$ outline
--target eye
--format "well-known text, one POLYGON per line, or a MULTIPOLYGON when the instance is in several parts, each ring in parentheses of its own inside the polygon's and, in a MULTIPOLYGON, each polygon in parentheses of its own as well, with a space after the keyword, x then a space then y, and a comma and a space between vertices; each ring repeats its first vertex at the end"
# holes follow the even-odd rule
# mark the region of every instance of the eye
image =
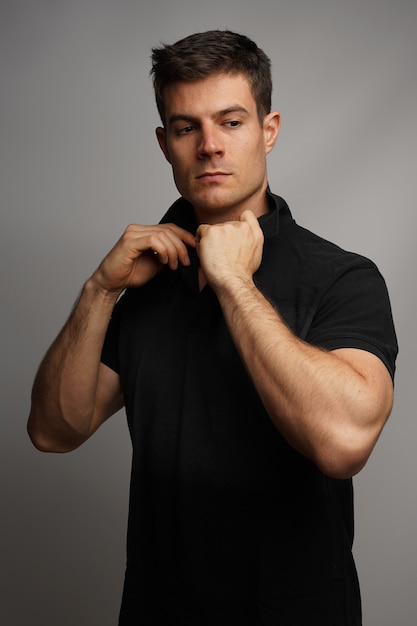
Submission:
POLYGON ((176 134, 179 135, 184 135, 188 134, 194 130, 196 129, 195 125, 190 125, 192 124, 176 129, 176 134))
POLYGON ((231 128, 237 128, 241 126, 241 122, 237 120, 229 120, 225 122, 225 125, 231 128))

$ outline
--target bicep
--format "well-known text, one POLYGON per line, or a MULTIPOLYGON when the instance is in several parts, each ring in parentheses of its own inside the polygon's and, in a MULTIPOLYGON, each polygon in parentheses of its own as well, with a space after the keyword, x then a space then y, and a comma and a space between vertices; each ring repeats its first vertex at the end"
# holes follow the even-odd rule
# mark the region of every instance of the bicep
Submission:
POLYGON ((340 348, 332 351, 333 354, 348 364, 355 372, 361 376, 364 387, 363 402, 367 404, 368 414, 379 430, 381 430, 389 416, 392 408, 394 391, 393 382, 390 374, 386 366, 380 358, 374 354, 363 349, 351 348, 340 348))
POLYGON ((113 370, 103 363, 100 363, 97 383, 94 412, 91 427, 90 435, 98 429, 100 425, 122 408, 124 407, 124 402, 119 375, 113 370))

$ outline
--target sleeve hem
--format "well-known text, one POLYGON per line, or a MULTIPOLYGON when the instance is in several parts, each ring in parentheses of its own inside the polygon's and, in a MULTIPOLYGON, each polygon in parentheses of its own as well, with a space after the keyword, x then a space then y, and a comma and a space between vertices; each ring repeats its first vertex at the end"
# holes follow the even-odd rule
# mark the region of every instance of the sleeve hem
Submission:
POLYGON ((330 338, 316 343, 318 346, 330 351, 343 348, 354 348, 364 350, 373 354, 379 358, 387 368, 392 379, 394 379, 395 371, 395 366, 393 366, 381 348, 371 342, 359 338, 347 337, 340 337, 336 338, 330 338))

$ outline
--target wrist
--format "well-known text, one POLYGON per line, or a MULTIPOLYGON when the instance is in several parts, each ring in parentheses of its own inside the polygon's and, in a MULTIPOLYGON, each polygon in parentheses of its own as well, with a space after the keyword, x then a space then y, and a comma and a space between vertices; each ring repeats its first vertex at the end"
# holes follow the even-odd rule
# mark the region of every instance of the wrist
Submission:
POLYGON ((114 290, 105 288, 97 279, 96 274, 93 274, 85 283, 83 287, 83 291, 89 296, 94 299, 99 299, 104 302, 108 302, 113 307, 123 289, 114 290))
POLYGON ((222 294, 231 296, 236 295, 240 295, 246 292, 250 292, 257 289, 252 277, 241 275, 235 273, 223 277, 219 280, 217 279, 213 288, 219 296, 222 294))

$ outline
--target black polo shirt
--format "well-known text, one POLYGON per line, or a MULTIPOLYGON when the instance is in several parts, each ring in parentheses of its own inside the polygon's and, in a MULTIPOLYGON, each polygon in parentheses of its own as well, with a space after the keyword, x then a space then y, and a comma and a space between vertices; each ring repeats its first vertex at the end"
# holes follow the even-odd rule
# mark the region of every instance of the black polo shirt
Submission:
MULTIPOLYGON (((119 625, 265 626, 358 626, 361 622, 360 595, 351 550, 353 538, 352 480, 337 480, 324 476, 313 463, 291 448, 271 422, 236 351, 216 296, 208 285, 199 293, 197 276, 198 262, 194 250, 190 250, 191 266, 173 271, 165 269, 141 289, 128 289, 116 305, 103 350, 102 361, 120 374, 133 450, 129 516, 126 577, 119 625)), ((271 210, 259 220, 265 236, 263 259, 255 278, 258 288, 267 296, 296 335, 310 343, 330 350, 342 347, 362 348, 379 356, 393 377, 397 348, 386 285, 373 262, 341 249, 296 225, 284 200, 267 192, 271 210)), ((191 205, 180 198, 163 218, 195 233, 196 225, 191 205)))

